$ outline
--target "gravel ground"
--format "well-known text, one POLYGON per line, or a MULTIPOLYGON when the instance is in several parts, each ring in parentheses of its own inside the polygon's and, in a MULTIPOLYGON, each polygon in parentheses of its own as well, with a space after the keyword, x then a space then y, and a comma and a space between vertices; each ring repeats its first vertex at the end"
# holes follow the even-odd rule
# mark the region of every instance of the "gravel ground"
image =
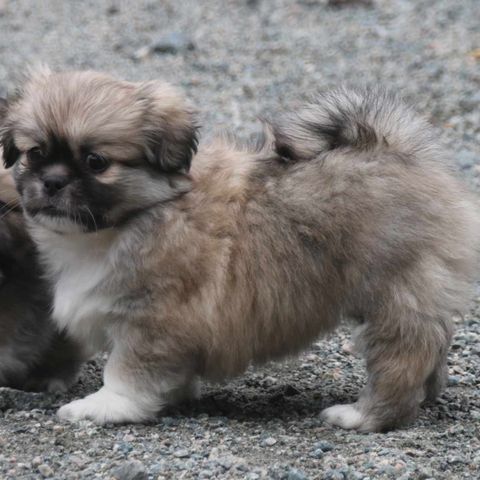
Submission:
MULTIPOLYGON (((103 2, 0 0, 0 94, 12 89, 16 77, 30 62, 46 62, 54 67, 103 69, 133 80, 161 77, 182 86, 200 109, 205 133, 228 127, 245 136, 258 128, 257 116, 269 116, 284 106, 294 106, 311 91, 345 82, 350 84, 379 83, 399 92, 438 127, 442 141, 475 188, 480 188, 480 13, 478 0, 322 0, 139 1, 103 2)), ((480 479, 480 291, 468 317, 458 322, 458 330, 450 354, 450 386, 437 403, 424 409, 413 427, 385 434, 358 434, 323 425, 318 413, 326 406, 355 399, 365 379, 362 363, 341 348, 348 337, 347 329, 319 343, 300 358, 250 371, 233 383, 206 387, 201 401, 168 412, 153 425, 98 427, 86 421, 73 426, 59 423, 55 417, 55 408, 100 386, 102 358, 85 366, 80 383, 67 395, 28 394, 4 389, 0 391, 0 479, 39 478, 112 478, 127 480, 194 478, 300 479, 480 479)))

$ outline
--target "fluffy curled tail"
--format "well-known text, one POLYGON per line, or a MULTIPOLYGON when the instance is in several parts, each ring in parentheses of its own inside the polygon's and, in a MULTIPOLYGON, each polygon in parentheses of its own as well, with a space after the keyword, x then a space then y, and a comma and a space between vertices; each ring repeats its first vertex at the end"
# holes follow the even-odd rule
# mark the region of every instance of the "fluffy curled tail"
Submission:
POLYGON ((318 94, 299 110, 288 114, 272 125, 275 149, 280 156, 287 160, 301 160, 313 158, 322 152, 339 148, 346 148, 364 150, 372 150, 378 148, 388 148, 405 155, 415 155, 432 156, 437 154, 435 144, 432 140, 432 134, 430 125, 395 96, 381 89, 375 88, 360 90, 341 88, 328 92, 318 94))

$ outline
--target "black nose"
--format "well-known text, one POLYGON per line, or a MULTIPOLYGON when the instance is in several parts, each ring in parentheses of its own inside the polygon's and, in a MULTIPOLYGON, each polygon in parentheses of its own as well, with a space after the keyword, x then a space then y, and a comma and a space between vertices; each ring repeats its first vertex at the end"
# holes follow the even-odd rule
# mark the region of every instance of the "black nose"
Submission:
POLYGON ((50 175, 43 178, 44 188, 45 192, 50 196, 54 195, 63 189, 70 182, 70 178, 65 175, 50 175))

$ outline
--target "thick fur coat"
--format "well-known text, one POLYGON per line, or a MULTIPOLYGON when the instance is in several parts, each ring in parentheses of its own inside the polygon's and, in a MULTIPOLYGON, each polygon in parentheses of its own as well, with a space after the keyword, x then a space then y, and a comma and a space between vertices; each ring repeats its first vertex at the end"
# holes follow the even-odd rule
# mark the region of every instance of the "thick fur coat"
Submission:
POLYGON ((197 378, 216 381, 242 373, 248 366, 301 351, 317 338, 335 328, 344 316, 361 320, 359 343, 366 360, 368 382, 356 404, 331 406, 322 413, 328 422, 369 432, 399 427, 414 418, 422 400, 436 396, 444 384, 447 352, 452 332, 452 314, 465 310, 478 263, 479 216, 476 201, 454 176, 426 122, 385 92, 339 90, 316 97, 302 109, 265 128, 264 139, 255 149, 222 138, 197 150, 195 117, 178 92, 159 82, 132 84, 92 72, 54 73, 46 71, 34 75, 8 107, 2 135, 7 166, 15 165, 15 177, 32 232, 55 287, 54 317, 58 324, 93 349, 110 349, 101 391, 62 407, 58 415, 69 420, 89 418, 99 423, 150 420, 164 405, 191 395, 197 378))

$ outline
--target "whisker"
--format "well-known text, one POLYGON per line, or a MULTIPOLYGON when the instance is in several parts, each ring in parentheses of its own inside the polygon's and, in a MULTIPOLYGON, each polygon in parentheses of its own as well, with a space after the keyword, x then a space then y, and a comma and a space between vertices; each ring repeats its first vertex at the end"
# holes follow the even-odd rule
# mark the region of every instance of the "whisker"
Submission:
POLYGON ((20 200, 18 199, 14 199, 7 202, 4 202, 4 204, 1 208, 0 206, 0 212, 4 209, 9 207, 13 205, 14 207, 14 208, 20 205, 20 200))
POLYGON ((16 192, 15 188, 11 187, 13 188, 8 189, 10 188, 2 189, 0 191, 0 195, 2 195, 6 193, 9 193, 16 192))
MULTIPOLYGON (((0 220, 1 220, 5 217, 16 208, 19 204, 20 203, 16 203, 12 205, 10 205, 10 207, 4 214, 0 216, 0 220)), ((0 207, 0 212, 6 208, 8 204, 5 204, 5 206, 1 208, 0 207)))
POLYGON ((94 226, 95 228, 95 232, 98 232, 98 227, 97 225, 93 214, 89 208, 90 207, 85 207, 87 211, 90 215, 93 221, 94 226))
POLYGON ((76 225, 78 225, 77 220, 77 215, 74 209, 72 213, 72 210, 69 208, 67 208, 67 216, 68 218, 73 219, 73 223, 76 225))

